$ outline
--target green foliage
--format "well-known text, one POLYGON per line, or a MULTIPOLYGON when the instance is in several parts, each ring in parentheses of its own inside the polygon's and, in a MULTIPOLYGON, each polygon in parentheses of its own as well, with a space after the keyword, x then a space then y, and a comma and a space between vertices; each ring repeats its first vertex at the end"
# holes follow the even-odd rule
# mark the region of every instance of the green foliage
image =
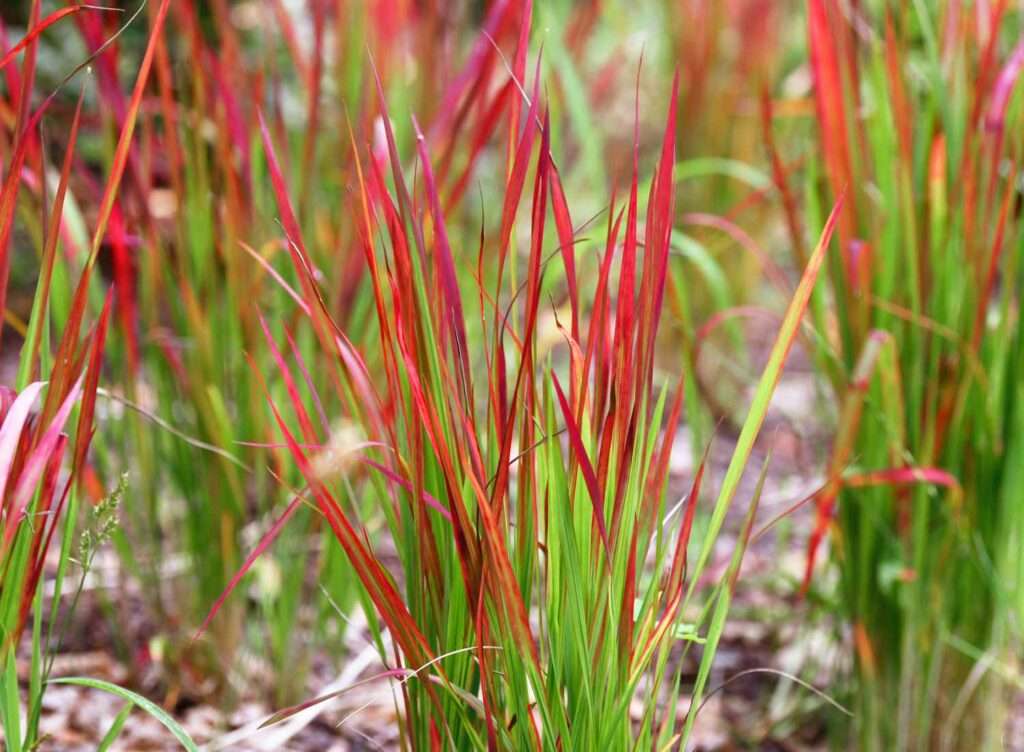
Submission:
POLYGON ((834 195, 848 186, 850 203, 839 224, 838 247, 829 275, 832 300, 817 323, 835 332, 818 352, 843 407, 811 550, 810 568, 819 540, 829 526, 841 579, 842 600, 853 631, 857 673, 855 738, 860 749, 1000 749, 1008 697, 1004 670, 986 670, 976 657, 1007 668, 1019 639, 1019 544, 1024 524, 1019 500, 1024 492, 1013 469, 1019 464, 1020 403, 1015 399, 1024 360, 1024 338, 1019 321, 1022 233, 1015 206, 1019 201, 1020 112, 1014 92, 1024 47, 1011 48, 1021 21, 1001 4, 991 8, 986 28, 974 28, 965 9, 948 8, 939 19, 925 3, 874 9, 863 17, 870 44, 830 1, 809 5, 809 32, 822 158, 817 174, 828 181, 812 190, 834 195))

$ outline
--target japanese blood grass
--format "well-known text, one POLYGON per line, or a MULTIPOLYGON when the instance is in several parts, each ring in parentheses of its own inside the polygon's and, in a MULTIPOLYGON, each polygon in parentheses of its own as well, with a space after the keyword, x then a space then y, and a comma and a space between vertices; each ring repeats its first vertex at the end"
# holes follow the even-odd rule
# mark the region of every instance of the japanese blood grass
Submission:
MULTIPOLYGON (((323 523, 303 507, 274 552, 261 560, 255 595, 261 618, 246 620, 246 602, 231 601, 202 644, 188 642, 198 623, 238 568, 279 484, 300 486, 301 477, 276 448, 276 429, 244 353, 251 353, 263 374, 275 372, 253 301, 274 318, 296 315, 288 291, 266 278, 295 279, 278 261, 289 253, 275 218, 269 172, 295 186, 299 209, 288 219, 288 233, 308 238, 310 259, 322 277, 328 308, 353 331, 372 333, 373 305, 358 239, 340 207, 352 169, 342 132, 329 126, 349 116, 369 132, 378 113, 363 102, 370 96, 366 49, 368 40, 383 76, 411 55, 436 64, 416 67, 415 86, 395 86, 392 95, 402 106, 438 108, 430 127, 434 142, 447 145, 440 171, 447 205, 456 205, 468 185, 468 174, 486 142, 490 112, 509 99, 510 82, 493 91, 500 68, 497 44, 514 42, 520 9, 509 2, 496 3, 483 21, 484 32, 463 40, 459 14, 395 4, 384 14, 348 0, 310 3, 309 18, 291 16, 282 3, 266 3, 274 23, 247 27, 224 1, 207 4, 186 0, 172 4, 166 22, 148 5, 147 60, 135 87, 148 104, 139 114, 140 129, 126 154, 126 182, 114 203, 106 246, 119 291, 116 309, 118 334, 110 346, 111 396, 129 409, 114 411, 97 444, 99 473, 110 477, 128 462, 137 470, 137 486, 124 513, 125 531, 115 539, 127 573, 138 580, 162 628, 169 699, 178 692, 177 664, 223 684, 246 637, 265 647, 280 679, 274 682, 279 702, 297 700, 314 641, 304 638, 314 627, 299 608, 315 591, 308 571, 319 569, 334 601, 346 609, 354 600, 353 580, 337 547, 322 547, 323 523), (467 50, 461 68, 441 63, 440 47, 467 50), (272 158, 263 147, 274 139, 280 145, 272 158), (256 110, 263 104, 266 117, 262 131, 256 110)), ((92 18, 79 23, 79 34, 96 57, 100 135, 121 129, 129 102, 117 73, 137 62, 131 45, 106 45, 110 30, 92 18)), ((282 347, 300 361, 302 390, 325 394, 317 419, 338 411, 330 369, 320 368, 316 336, 296 327, 294 339, 282 347)), ((275 375, 267 385, 280 400, 288 394, 286 383, 275 375)), ((326 627, 333 612, 325 606, 312 618, 326 627)), ((412 129, 407 125, 397 139, 409 151, 412 129)), ((102 163, 109 165, 114 153, 99 148, 102 163)))
MULTIPOLYGON (((104 323, 112 300, 104 302, 103 285, 95 267, 111 248, 118 291, 113 312, 130 336, 109 348, 110 362, 118 363, 125 347, 134 353, 135 282, 124 272, 127 237, 124 212, 125 194, 121 179, 127 172, 131 184, 139 183, 139 156, 133 138, 160 36, 171 3, 150 3, 151 37, 138 64, 134 86, 129 95, 123 94, 116 79, 110 79, 110 60, 105 56, 118 48, 113 43, 148 8, 144 3, 126 18, 112 15, 119 25, 105 29, 100 16, 111 16, 111 10, 86 5, 60 10, 40 21, 39 3, 33 3, 32 23, 20 42, 8 50, 2 61, 10 88, 8 108, 20 115, 3 142, 5 177, 0 212, 0 303, 5 297, 12 252, 22 266, 34 251, 39 263, 38 279, 30 319, 26 325, 15 312, 5 308, 5 320, 24 340, 17 376, 19 390, 53 370, 47 394, 63 395, 75 381, 66 374, 82 367, 81 356, 74 356, 81 326, 91 303, 104 323), (90 55, 83 60, 65 60, 67 71, 55 89, 52 83, 36 85, 34 74, 39 42, 61 27, 66 37, 75 34, 71 21, 79 21, 79 33, 90 42, 90 55), (98 182, 75 149, 80 136, 90 153, 97 135, 82 124, 93 122, 84 103, 108 99, 114 114, 99 134, 110 138, 109 153, 105 155, 105 181, 98 182), (78 78, 85 79, 67 138, 56 140, 64 154, 58 180, 47 161, 53 130, 42 128, 52 121, 43 115, 57 110, 78 78), (96 205, 89 207, 94 226, 87 227, 76 186, 94 190, 96 205), (96 64, 98 91, 91 90, 87 67, 96 64), (51 351, 52 331, 63 334, 56 358, 51 351), (20 74, 13 69, 18 55, 24 56, 20 74), (49 95, 33 101, 38 89, 49 95), (72 282, 76 274, 81 274, 77 287, 72 282), (18 247, 26 237, 30 247, 18 247)), ((89 466, 94 502, 103 476, 116 475, 132 462, 121 461, 112 469, 107 458, 111 434, 103 430, 89 466)), ((74 471, 77 485, 88 440, 79 441, 74 471)), ((87 396, 90 420, 93 401, 100 392, 94 376, 87 396)), ((41 419, 52 419, 54 407, 49 398, 41 419)), ((145 462, 138 464, 140 486, 148 476, 145 462)), ((65 492, 73 504, 78 504, 75 492, 65 492)), ((122 536, 122 551, 132 551, 122 536)), ((61 470, 57 460, 51 471, 61 470)))
MULTIPOLYGON (((64 158, 54 187, 50 182, 42 125, 56 93, 32 105, 38 36, 49 27, 78 12, 107 10, 86 5, 60 10, 42 19, 39 0, 32 2, 27 33, 0 60, 11 86, 3 106, 17 115, 3 141, 4 182, 0 199, 0 306, 4 311, 0 337, 5 322, 23 338, 14 390, 0 385, 0 704, 0 735, 5 749, 15 752, 37 748, 42 741, 39 727, 44 691, 79 597, 87 568, 116 525, 116 508, 124 492, 124 479, 111 496, 97 500, 95 488, 88 490, 87 476, 94 474, 88 448, 95 432, 95 406, 113 297, 108 290, 95 325, 82 336, 92 284, 101 244, 124 169, 124 154, 131 139, 138 100, 128 110, 101 199, 92 240, 81 237, 69 190, 81 122, 84 92, 80 95, 63 148, 64 158), (38 241, 39 274, 27 323, 5 306, 16 228, 38 241), (23 689, 16 659, 25 630, 29 630, 29 653, 23 689), (80 504, 87 500, 95 501, 79 537, 80 504), (66 588, 72 564, 79 569, 79 587, 73 591, 66 588), (44 582, 50 586, 49 601, 43 598, 44 582), (17 55, 23 56, 20 70, 13 70, 17 55), (46 576, 54 561, 56 571, 46 576)), ((128 715, 122 712, 100 745, 105 750, 119 733, 128 715)), ((68 83, 84 66, 77 67, 63 82, 68 83)), ((164 16, 168 3, 164 2, 157 18, 164 16)))
MULTIPOLYGON (((501 51, 530 30, 525 3, 494 2, 470 38, 461 11, 389 3, 378 12, 347 0, 311 3, 308 17, 292 16, 279 1, 265 4, 273 25, 247 24, 225 2, 173 2, 164 17, 156 3, 142 4, 127 18, 112 17, 128 34, 95 13, 60 11, 39 33, 52 34, 53 23, 75 24, 94 67, 97 112, 86 111, 91 158, 110 171, 118 135, 130 117, 140 125, 123 153, 125 180, 110 206, 102 250, 118 288, 108 362, 113 384, 100 397, 119 402, 95 443, 98 476, 112 479, 129 463, 137 472, 115 541, 128 575, 138 582, 160 624, 169 699, 179 688, 174 663, 211 678, 226 679, 245 632, 266 646, 282 680, 274 683, 282 701, 300 691, 311 641, 296 638, 310 625, 300 619, 300 605, 310 591, 309 568, 321 570, 334 600, 345 607, 353 601, 352 580, 335 547, 317 546, 322 524, 300 506, 305 521, 288 527, 278 548, 262 560, 255 593, 261 619, 245 620, 246 603, 233 600, 201 645, 183 640, 239 567, 249 541, 274 495, 269 467, 290 486, 301 485, 301 475, 282 459, 256 380, 239 353, 250 353, 264 375, 274 371, 252 300, 275 318, 293 310, 288 292, 265 278, 281 276, 279 260, 289 252, 275 219, 257 107, 264 104, 267 136, 278 142, 278 168, 296 196, 295 227, 300 229, 334 317, 359 341, 375 336, 373 297, 358 239, 345 213, 337 211, 355 174, 340 130, 328 126, 350 116, 364 133, 373 129, 377 114, 364 50, 368 41, 382 78, 392 105, 424 114, 427 138, 437 153, 436 180, 444 211, 455 212, 465 199, 478 158, 488 149, 498 120, 518 102, 519 86, 507 73, 501 51), (133 70, 145 58, 130 96, 120 71, 133 70), (448 50, 464 50, 461 65, 448 50)), ((575 126, 589 119, 590 128, 578 138, 590 156, 571 171, 592 177, 599 140, 575 67, 579 62, 574 40, 588 23, 589 9, 572 8, 565 34, 547 35, 567 117, 575 126)), ((286 348, 302 362, 301 388, 325 394, 317 419, 338 410, 330 371, 319 367, 316 336, 297 327, 286 348)), ((97 164, 74 165, 71 207, 87 203, 97 164)), ((675 249, 711 276, 718 271, 699 243, 684 237, 675 249)), ((677 178, 716 175, 735 163, 685 163, 677 178)), ((396 123, 396 149, 406 158, 414 144, 412 123, 396 123)), ((288 394, 283 380, 270 376, 268 386, 280 399, 288 394)), ((381 368, 371 347, 365 350, 371 374, 381 368)), ((332 612, 324 605, 317 622, 326 625, 332 612)), ((704 418, 701 441, 710 434, 710 419, 704 418)), ((718 302, 727 290, 712 280, 718 302)), ((93 286, 94 311, 103 302, 93 286)), ((378 142, 373 157, 385 158, 378 142)))
MULTIPOLYGON (((46 162, 40 126, 53 98, 32 106, 38 34, 71 13, 58 13, 42 19, 40 2, 31 4, 29 33, 1 61, 9 82, 16 82, 7 93, 5 107, 18 114, 4 140, 4 179, 0 201, 0 306, 4 307, 4 322, 24 336, 15 388, 0 386, 0 679, 0 724, 6 749, 18 751, 36 747, 44 682, 51 670, 55 639, 61 637, 57 616, 70 560, 76 545, 76 523, 94 424, 95 402, 111 304, 109 293, 96 324, 83 336, 90 280, 108 214, 101 208, 90 253, 78 261, 78 285, 63 287, 60 283, 71 278, 74 265, 59 253, 61 234, 67 232, 65 202, 82 110, 81 97, 72 119, 60 175, 52 197, 47 189, 46 162), (39 275, 29 319, 23 323, 5 305, 18 211, 40 241, 39 275), (26 693, 20 690, 16 655, 26 628, 31 636, 26 693), (52 544, 57 546, 57 565, 50 604, 43 602, 43 576, 52 544), (57 296, 64 296, 65 316, 55 315, 57 296), (18 52, 22 55, 20 70, 13 68, 18 52), (54 330, 57 344, 55 353, 50 350, 54 330)), ((107 197, 115 192, 121 175, 115 168, 105 189, 107 197)), ((121 138, 130 139, 130 126, 121 138)))
POLYGON ((816 221, 820 199, 849 187, 850 207, 839 222, 837 253, 828 267, 829 286, 812 305, 818 330, 831 333, 817 354, 843 408, 809 554, 808 579, 823 535, 829 529, 839 578, 839 601, 851 627, 856 680, 852 691, 857 720, 839 743, 867 750, 1002 749, 1009 686, 1020 669, 1013 657, 1020 638, 1022 556, 1022 383, 1024 347, 1020 324, 1022 227, 1019 219, 1022 110, 1015 92, 1023 55, 1021 16, 1004 1, 981 5, 910 3, 861 7, 855 18, 829 0, 816 0, 808 5, 809 39, 821 157, 808 163, 808 222, 816 221))
POLYGON ((0 470, 3 538, 0 544, 0 727, 0 736, 9 750, 32 748, 38 740, 38 724, 44 685, 60 635, 57 616, 70 559, 75 552, 76 539, 74 535, 85 455, 92 428, 92 414, 106 323, 105 316, 84 342, 73 342, 77 357, 75 365, 54 366, 49 382, 32 382, 18 392, 0 386, 0 470), (31 651, 25 694, 20 690, 16 655, 24 630, 30 629, 31 651), (59 550, 52 599, 47 605, 42 598, 43 573, 52 543, 59 550), (32 411, 45 389, 42 410, 32 416, 32 411))
MULTIPOLYGON (((644 208, 638 189, 637 135, 629 196, 624 207, 611 200, 604 239, 578 238, 550 147, 550 125, 535 84, 530 98, 509 100, 506 177, 497 232, 463 238, 444 211, 426 139, 418 138, 417 183, 409 186, 386 112, 383 121, 388 157, 358 162, 353 217, 372 284, 381 373, 375 377, 326 304, 331 291, 322 291, 269 141, 270 173, 300 289, 293 292, 305 321, 336 366, 334 399, 362 426, 362 471, 324 462, 331 439, 313 417, 277 341, 292 336, 288 325, 277 321, 266 329, 268 346, 287 385, 287 400, 266 391, 271 410, 306 485, 239 571, 231 587, 269 546, 303 499, 315 506, 351 562, 387 676, 403 678, 394 691, 401 713, 401 745, 409 749, 663 749, 683 743, 693 727, 743 555, 756 498, 725 574, 709 591, 697 587, 734 497, 825 253, 837 213, 832 216, 791 303, 711 514, 706 537, 691 541, 703 466, 687 496, 683 515, 670 514, 665 498, 670 451, 683 406, 683 391, 654 384, 655 347, 673 228, 676 92, 672 92, 662 149, 644 208), (347 499, 372 499, 385 519, 397 561, 367 533, 367 522, 347 499), (472 243, 479 249, 475 285, 461 283, 453 248, 472 243), (678 656, 703 642, 697 684, 683 687, 678 656), (688 695, 691 708, 681 727, 676 704, 688 695), (519 207, 530 184, 530 207, 519 207), (544 301, 567 300, 554 311, 544 301)), ((524 28, 511 72, 524 81, 528 30, 524 28)))

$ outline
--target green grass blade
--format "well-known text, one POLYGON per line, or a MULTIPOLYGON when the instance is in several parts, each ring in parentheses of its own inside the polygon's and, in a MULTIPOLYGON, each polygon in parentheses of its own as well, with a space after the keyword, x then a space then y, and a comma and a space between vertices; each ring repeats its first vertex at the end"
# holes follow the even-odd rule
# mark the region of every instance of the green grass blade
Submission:
POLYGON ((107 731, 97 747, 97 752, 106 752, 119 736, 124 726, 134 707, 133 703, 127 702, 118 714, 107 731))
POLYGON ((106 681, 84 677, 62 677, 48 681, 50 683, 67 684, 100 690, 117 696, 136 706, 164 725, 187 752, 199 752, 199 749, 186 731, 165 711, 159 706, 150 700, 132 691, 106 681))
POLYGON ((826 223, 817 246, 812 254, 788 308, 755 394, 747 417, 744 423, 715 504, 701 551, 696 562, 687 600, 692 596, 702 571, 706 565, 714 544, 747 464, 756 439, 766 416, 772 395, 779 380, 787 356, 796 336, 801 318, 807 306, 842 207, 842 197, 835 205, 826 223))

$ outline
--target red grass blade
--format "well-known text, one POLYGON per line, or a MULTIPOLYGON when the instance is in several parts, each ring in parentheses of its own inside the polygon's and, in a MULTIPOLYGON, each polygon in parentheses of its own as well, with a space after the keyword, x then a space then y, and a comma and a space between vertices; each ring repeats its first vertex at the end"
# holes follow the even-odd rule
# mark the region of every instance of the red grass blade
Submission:
MULTIPOLYGON (((382 464, 364 457, 363 462, 377 470, 389 480, 410 492, 414 492, 414 486, 410 481, 388 468, 382 464)), ((444 517, 448 522, 452 522, 452 516, 448 509, 437 499, 428 492, 424 490, 422 496, 425 503, 444 517)))
MULTIPOLYGON (((852 176, 847 135, 847 118, 839 53, 829 20, 826 0, 811 0, 808 6, 808 16, 811 66, 815 88, 815 102, 818 114, 826 164, 834 195, 838 195, 852 183, 852 176)), ((848 214, 841 222, 840 242, 844 247, 853 236, 853 216, 848 214)))
POLYGON ((480 77, 491 59, 495 56, 493 41, 499 35, 499 31, 509 18, 508 11, 512 4, 511 0, 497 0, 492 5, 484 22, 480 37, 475 43, 467 61, 461 72, 451 83, 441 98, 441 104, 438 110, 439 114, 431 129, 431 138, 435 133, 447 131, 452 114, 458 111, 457 105, 467 88, 480 77))
POLYGON ((72 5, 56 11, 41 20, 28 31, 23 38, 0 59, 0 69, 6 68, 18 54, 35 41, 37 37, 53 25, 67 17, 85 10, 120 12, 119 8, 85 5, 72 5))
POLYGON ((81 393, 82 378, 80 378, 65 399, 36 446, 28 456, 18 478, 18 482, 8 503, 4 534, 4 549, 6 550, 14 536, 20 519, 32 497, 45 467, 57 446, 65 423, 70 415, 71 409, 81 393))
POLYGON ((567 401, 556 374, 552 373, 553 382, 558 400, 566 423, 567 431, 574 455, 582 473, 591 498, 595 522, 604 546, 606 554, 606 564, 610 565, 611 553, 611 548, 605 521, 604 498, 593 467, 587 454, 580 431, 572 410, 567 401))
POLYGON ((260 131, 268 166, 270 179, 281 216, 282 223, 287 237, 289 250, 297 254, 301 263, 296 264, 301 279, 305 280, 305 275, 301 273, 303 269, 308 270, 312 269, 312 263, 306 251, 302 238, 302 234, 291 203, 287 186, 276 154, 268 127, 261 111, 258 116, 260 131))
POLYGON ((575 263, 574 231, 567 201, 564 192, 559 174, 556 166, 552 165, 550 172, 550 184, 552 211, 555 221, 566 276, 572 320, 571 325, 572 339, 579 341, 579 298, 577 286, 575 263))
POLYGON ((432 169, 426 149, 424 137, 414 117, 414 125, 417 141, 417 150, 423 170, 423 178, 433 222, 436 249, 434 255, 436 271, 439 278, 446 305, 448 323, 451 340, 455 349, 454 353, 462 369, 461 378, 463 388, 468 396, 471 392, 471 385, 467 347, 467 337, 461 299, 455 267, 432 169))
POLYGON ((113 290, 109 290, 92 338, 92 349, 86 373, 75 443, 75 452, 72 473, 79 483, 84 481, 83 469, 93 429, 93 421, 98 385, 103 363, 103 354, 112 302, 113 290))
POLYGON ((293 514, 304 500, 303 495, 296 495, 283 512, 275 521, 246 558, 242 565, 234 574, 222 593, 213 604, 204 620, 192 638, 193 642, 198 639, 206 630, 227 599, 260 556, 270 547, 293 514))
POLYGON ((845 475, 842 480, 843 486, 850 488, 861 488, 882 485, 898 485, 921 484, 933 485, 948 488, 957 500, 963 494, 959 481, 950 473, 940 468, 932 467, 908 467, 906 468, 893 468, 845 475))

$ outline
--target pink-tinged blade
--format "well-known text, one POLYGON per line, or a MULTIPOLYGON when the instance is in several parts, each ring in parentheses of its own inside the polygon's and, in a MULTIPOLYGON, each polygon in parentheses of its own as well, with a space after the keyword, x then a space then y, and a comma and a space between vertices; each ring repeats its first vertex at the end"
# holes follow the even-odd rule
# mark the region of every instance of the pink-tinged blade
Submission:
POLYGON ((531 247, 527 285, 527 318, 528 326, 524 334, 524 344, 532 341, 533 326, 537 316, 537 309, 540 301, 543 248, 547 210, 548 171, 551 164, 550 153, 550 128, 549 113, 545 109, 540 150, 538 158, 531 211, 532 215, 531 230, 531 247))
POLYGON ((847 273, 851 289, 856 294, 860 294, 866 291, 869 292, 871 262, 872 258, 872 250, 870 244, 858 238, 853 238, 845 249, 844 258, 847 268, 847 273))
POLYGON ((354 392, 360 397, 364 409, 369 413, 373 425, 382 435, 386 433, 386 426, 382 413, 386 408, 374 386, 364 361, 350 341, 340 333, 335 334, 335 344, 339 357, 347 370, 352 382, 354 392))
POLYGON ((858 488, 885 485, 927 484, 949 488, 958 498, 961 492, 961 486, 956 477, 944 470, 934 467, 911 467, 907 468, 894 468, 847 475, 842 478, 842 485, 849 488, 858 488))
MULTIPOLYGON (((384 131, 393 180, 398 199, 398 208, 404 225, 409 222, 412 211, 412 202, 405 181, 402 169, 402 164, 399 154, 390 118, 387 109, 383 85, 378 71, 371 55, 370 61, 379 102, 381 109, 381 122, 384 131)), ((420 242, 419 249, 421 254, 426 253, 420 242)), ((418 232, 418 225, 414 225, 414 232, 418 232)), ((422 258, 423 263, 426 267, 426 259, 422 258)))
POLYGON ((5 522, 4 541, 5 547, 9 545, 16 531, 18 521, 31 499, 48 460, 58 443, 61 433, 73 407, 81 392, 84 375, 76 383, 60 407, 46 431, 27 459, 7 511, 8 515, 5 522))
POLYGON ((506 183, 505 194, 502 211, 500 239, 499 271, 504 261, 511 235, 517 209, 519 205, 534 141, 538 130, 537 124, 538 106, 537 98, 533 99, 522 134, 519 140, 511 173, 506 183))
MULTIPOLYGON (((61 434, 46 462, 39 489, 38 504, 32 513, 40 524, 33 524, 34 533, 32 549, 33 557, 38 559, 45 551, 40 549, 39 544, 43 541, 48 521, 52 522, 52 510, 56 491, 60 477, 61 466, 68 443, 68 438, 66 434, 61 434)), ((30 599, 34 592, 34 587, 33 592, 29 594, 30 599)))
POLYGON ((1015 48, 1010 58, 1000 71, 995 83, 985 122, 986 129, 990 132, 1001 133, 1004 127, 1007 110, 1012 92, 1017 80, 1024 69, 1024 40, 1020 40, 1015 48))
MULTIPOLYGON (((23 630, 36 594, 38 582, 45 562, 48 545, 57 522, 56 515, 52 512, 53 500, 60 473, 60 469, 67 443, 67 435, 61 435, 47 463, 39 495, 39 505, 34 513, 35 519, 29 530, 33 532, 29 552, 29 569, 19 586, 21 591, 21 601, 17 624, 13 634, 20 635, 23 630)), ((63 506, 64 493, 58 502, 58 509, 63 506)))
POLYGON ((29 416, 31 408, 45 385, 45 382, 34 382, 26 387, 15 399, 6 412, 6 416, 0 430, 0 496, 7 498, 3 493, 7 483, 24 426, 29 416))
MULTIPOLYGON (((377 470, 389 480, 411 493, 413 492, 413 484, 398 474, 388 468, 384 465, 364 457, 363 462, 377 470)), ((433 509, 443 516, 447 521, 452 522, 451 512, 438 500, 433 496, 424 490, 422 493, 422 497, 427 506, 433 509)))
POLYGON ((118 127, 123 127, 127 110, 126 99, 118 79, 118 45, 105 46, 107 30, 101 19, 94 14, 78 17, 77 22, 90 52, 99 53, 93 62, 99 90, 105 105, 112 110, 118 127))

